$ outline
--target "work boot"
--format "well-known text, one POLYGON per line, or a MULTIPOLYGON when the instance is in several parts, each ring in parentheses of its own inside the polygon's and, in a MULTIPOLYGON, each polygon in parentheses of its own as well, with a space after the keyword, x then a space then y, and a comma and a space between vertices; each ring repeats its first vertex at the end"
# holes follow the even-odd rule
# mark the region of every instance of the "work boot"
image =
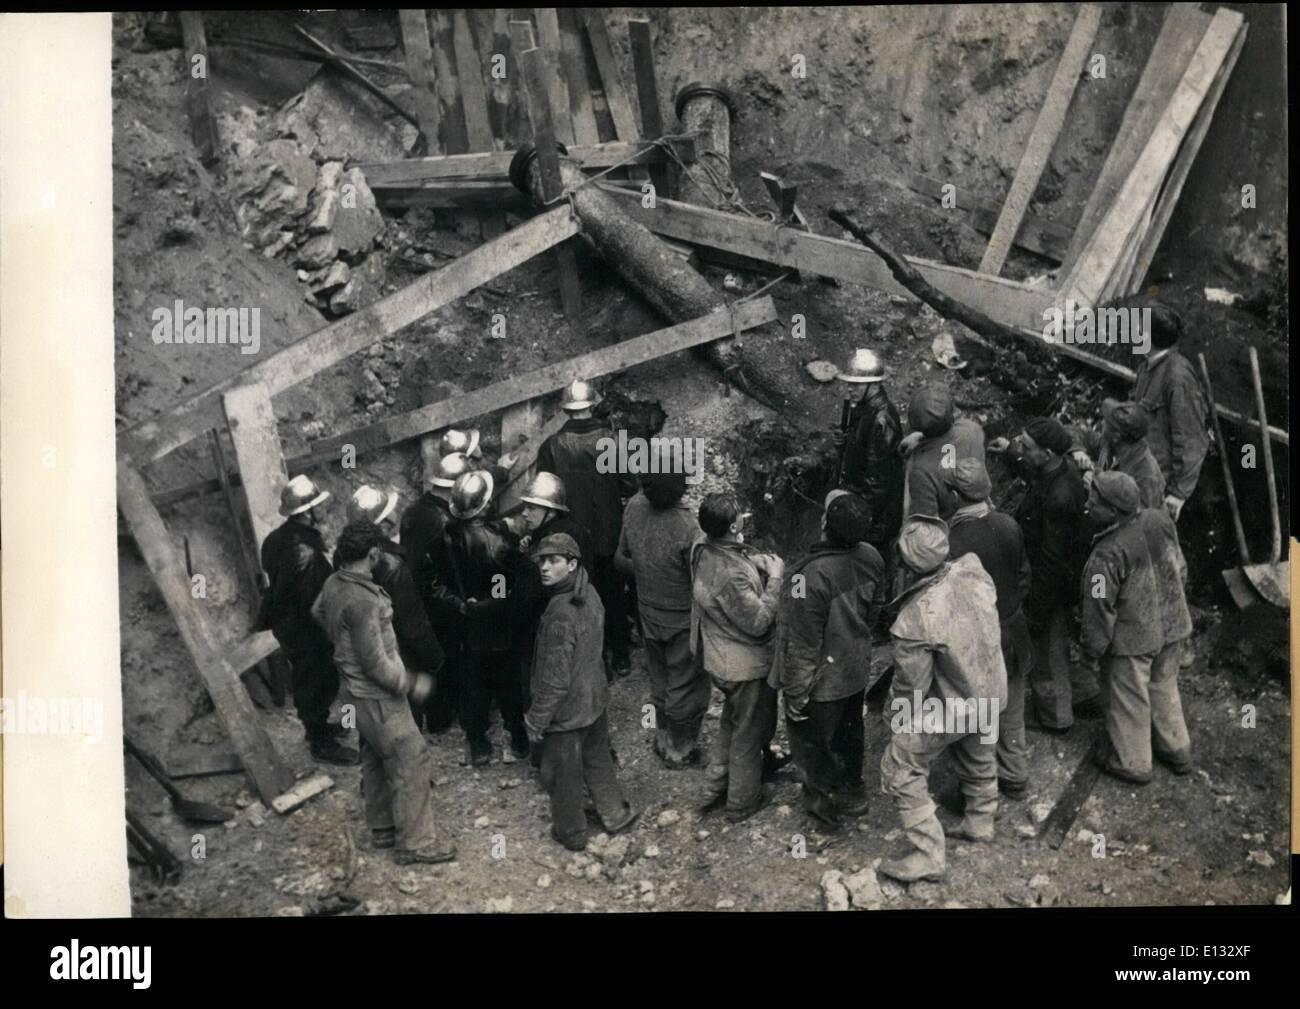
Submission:
POLYGON ((998 789, 1000 793, 1007 798, 1014 801, 1022 800, 1026 797, 1028 787, 1027 782, 1013 782, 999 777, 998 782, 998 789))
POLYGON ((1190 751, 1186 750, 1175 753, 1170 753, 1157 750, 1153 750, 1153 754, 1156 760, 1163 764, 1173 773, 1179 776, 1184 776, 1191 773, 1193 766, 1190 751))
POLYGON ((865 815, 869 808, 869 799, 865 787, 860 787, 855 789, 849 788, 836 792, 834 796, 839 815, 848 818, 855 818, 865 815))
POLYGON ((587 838, 585 834, 566 837, 560 836, 552 826, 551 833, 552 839, 570 851, 577 852, 585 851, 587 847, 587 838))
POLYGON ((381 828, 372 830, 372 846, 376 849, 390 849, 394 847, 396 842, 396 833, 395 828, 381 828))
POLYGON ((641 815, 641 810, 632 807, 629 803, 624 802, 625 811, 624 815, 613 823, 604 825, 606 832, 610 835, 616 835, 629 829, 634 825, 641 815))
POLYGON ((973 821, 968 817, 964 817, 960 821, 944 828, 946 836, 957 839, 975 842, 991 842, 994 837, 994 828, 992 823, 983 824, 982 820, 973 821))
POLYGON ((1068 733, 1073 725, 1061 727, 1045 723, 1035 704, 1029 702, 1026 706, 1025 715, 1025 726, 1027 731, 1035 731, 1056 736, 1062 736, 1068 733))
POLYGON ((1073 715, 1077 718, 1090 720, 1102 717, 1105 713, 1105 708, 1100 695, 1083 701, 1075 702, 1072 706, 1073 715))
POLYGON ((752 817, 770 803, 776 792, 776 787, 767 783, 760 786, 760 794, 754 805, 744 810, 728 810, 725 815, 727 820, 733 824, 742 822, 752 817))
POLYGON ((607 668, 611 675, 611 679, 622 679, 631 674, 632 668, 629 655, 625 653, 611 653, 607 664, 607 668))
POLYGON ((1149 773, 1144 775, 1125 768, 1119 763, 1113 752, 1109 752, 1106 748, 1100 748, 1093 753, 1093 761, 1106 774, 1134 785, 1143 786, 1150 783, 1152 777, 1149 773))
POLYGON ((723 808, 726 803, 727 793, 725 787, 719 790, 712 791, 705 800, 696 808, 700 815, 705 815, 714 812, 723 808))
POLYGON ((839 815, 839 808, 832 797, 808 792, 805 785, 804 800, 804 808, 809 817, 813 820, 815 828, 827 833, 837 833, 843 825, 839 815))
POLYGON ((765 747, 763 754, 763 763, 762 780, 766 782, 772 781, 782 769, 793 760, 793 753, 781 753, 765 747))
POLYGON ((902 858, 886 860, 878 867, 878 872, 902 882, 909 883, 925 879, 937 879, 942 877, 946 868, 944 831, 935 814, 935 806, 931 803, 918 809, 907 810, 903 814, 904 833, 914 849, 902 858))
POLYGON ((418 863, 425 864, 436 864, 454 861, 457 853, 455 845, 449 843, 445 846, 437 842, 414 850, 396 850, 393 855, 393 860, 396 864, 405 865, 418 863))
POLYGON ((492 762, 493 748, 487 740, 466 740, 464 764, 476 768, 487 766, 492 762))
POLYGON ((354 766, 359 764, 359 750, 339 744, 334 738, 316 740, 310 745, 311 754, 314 759, 320 762, 340 766, 354 766))
POLYGON ((510 750, 512 757, 516 760, 522 760, 527 759, 530 755, 531 745, 525 730, 520 729, 517 733, 511 733, 510 750))

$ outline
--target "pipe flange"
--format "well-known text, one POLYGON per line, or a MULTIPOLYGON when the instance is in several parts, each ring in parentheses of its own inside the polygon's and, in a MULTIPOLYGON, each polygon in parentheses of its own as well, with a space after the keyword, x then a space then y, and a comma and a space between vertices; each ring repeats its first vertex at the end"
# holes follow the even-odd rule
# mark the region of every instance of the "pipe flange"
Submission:
POLYGON ((675 99, 675 112, 680 121, 685 103, 691 99, 703 95, 709 95, 720 99, 727 106, 730 118, 734 119, 738 111, 738 104, 733 94, 728 90, 720 86, 706 84, 699 82, 693 82, 684 86, 679 90, 675 99))
MULTIPOLYGON (((519 148, 511 160, 508 173, 510 182, 521 192, 527 195, 532 195, 528 185, 528 173, 529 167, 536 154, 536 149, 534 143, 527 143, 519 148)), ((568 152, 566 146, 557 140, 556 145, 557 151, 562 155, 567 156, 568 152)))

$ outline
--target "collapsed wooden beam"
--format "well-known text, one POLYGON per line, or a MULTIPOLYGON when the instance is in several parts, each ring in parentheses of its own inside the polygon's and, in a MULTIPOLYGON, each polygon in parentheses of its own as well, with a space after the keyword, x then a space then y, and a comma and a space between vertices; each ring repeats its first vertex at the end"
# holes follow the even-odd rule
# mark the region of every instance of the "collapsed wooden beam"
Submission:
MULTIPOLYGON (((765 221, 660 198, 652 209, 642 207, 640 194, 597 183, 628 216, 658 234, 812 274, 858 283, 894 294, 912 295, 893 278, 881 258, 856 243, 789 228, 776 227, 765 221)), ((1007 325, 1041 328, 1045 321, 1043 313, 1055 303, 1055 291, 924 259, 904 257, 928 282, 947 295, 978 308, 997 321, 1007 325)))
MULTIPOLYGON (((262 725, 235 666, 252 657, 252 652, 231 656, 223 655, 190 593, 190 581, 162 520, 149 499, 147 487, 133 460, 119 452, 117 467, 117 502, 145 561, 180 632, 184 644, 200 674, 222 724, 262 800, 269 805, 295 783, 292 769, 283 762, 262 725)), ((242 668, 250 668, 265 655, 259 655, 242 668)))
POLYGON ((467 253, 388 296, 305 337, 150 418, 117 432, 120 449, 142 463, 154 460, 204 434, 208 428, 222 425, 221 395, 238 385, 261 382, 272 396, 291 387, 385 337, 390 335, 578 233, 566 206, 548 212, 467 253))
POLYGON ((288 468, 294 473, 313 465, 339 461, 345 446, 351 446, 358 454, 394 444, 557 391, 576 378, 590 379, 623 370, 688 348, 703 345, 776 320, 776 308, 769 297, 719 307, 703 317, 625 341, 483 387, 314 444, 310 454, 291 460, 288 468))
MULTIPOLYGON (((377 192, 387 188, 407 188, 435 182, 507 182, 510 163, 515 151, 500 151, 406 159, 394 162, 374 163, 359 166, 370 188, 377 192)), ((592 145, 578 145, 568 148, 568 155, 583 171, 600 171, 620 164, 645 165, 666 163, 670 158, 660 145, 647 141, 611 141, 592 145)), ((673 139, 669 142, 677 159, 690 164, 696 159, 696 146, 693 137, 673 139)))
POLYGON ((1100 24, 1101 6, 1087 2, 1080 9, 1028 141, 979 267, 980 273, 999 274, 1061 130, 1082 69, 1100 24))

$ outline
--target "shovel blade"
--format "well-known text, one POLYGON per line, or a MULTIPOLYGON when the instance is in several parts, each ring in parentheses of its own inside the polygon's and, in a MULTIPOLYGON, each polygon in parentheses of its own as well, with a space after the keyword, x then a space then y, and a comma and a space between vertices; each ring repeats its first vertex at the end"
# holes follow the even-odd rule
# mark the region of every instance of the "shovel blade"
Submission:
POLYGON ((1259 595, 1241 569, 1234 568, 1223 571, 1223 578, 1238 609, 1245 609, 1259 601, 1259 595))
POLYGON ((1283 608, 1289 608, 1289 561, 1273 564, 1248 565, 1243 569, 1245 576, 1262 597, 1273 605, 1283 608))

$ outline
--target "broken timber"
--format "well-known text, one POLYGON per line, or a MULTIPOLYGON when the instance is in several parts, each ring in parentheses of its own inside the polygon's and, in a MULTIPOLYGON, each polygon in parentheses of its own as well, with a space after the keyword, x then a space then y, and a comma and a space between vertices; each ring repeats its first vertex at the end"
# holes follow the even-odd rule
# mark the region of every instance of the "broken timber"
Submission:
POLYGON ((142 463, 159 458, 223 423, 221 395, 238 385, 261 382, 272 396, 394 333, 577 233, 577 227, 566 207, 558 207, 474 249, 390 295, 307 336, 148 419, 117 432, 120 450, 142 463))
POLYGON ((186 62, 187 81, 186 104, 191 130, 191 136, 201 162, 207 167, 218 161, 219 135, 212 107, 209 86, 210 62, 202 18, 198 11, 179 11, 186 62), (195 63, 201 59, 201 65, 195 63))
POLYGON ((259 721, 250 698, 232 661, 222 655, 191 595, 189 582, 163 521, 149 499, 145 481, 130 458, 119 453, 117 469, 117 502, 151 573, 179 629, 181 637, 202 678, 222 724, 262 800, 268 805, 294 784, 293 772, 282 760, 259 721))
POLYGON ((423 9, 399 9, 399 15, 403 47, 409 76, 413 85, 412 94, 421 133, 425 139, 425 151, 436 152, 441 150, 439 136, 441 120, 439 104, 435 95, 435 80, 432 49, 426 14, 423 9))
POLYGON ((223 407, 235 452, 236 463, 242 478, 245 499, 256 552, 269 534, 283 521, 279 512, 280 491, 288 480, 269 392, 263 384, 239 385, 223 395, 223 407))
POLYGON ((1100 23, 1101 7, 1089 2, 1080 9, 1013 179, 1012 184, 979 267, 980 273, 999 274, 1062 127, 1082 69, 1100 23))
POLYGON ((769 296, 720 308, 702 317, 625 341, 483 387, 314 444, 310 455, 290 461, 295 472, 309 465, 339 460, 344 445, 352 445, 358 454, 381 448, 562 389, 575 378, 596 378, 660 358, 665 355, 719 340, 778 319, 775 307, 769 296))

